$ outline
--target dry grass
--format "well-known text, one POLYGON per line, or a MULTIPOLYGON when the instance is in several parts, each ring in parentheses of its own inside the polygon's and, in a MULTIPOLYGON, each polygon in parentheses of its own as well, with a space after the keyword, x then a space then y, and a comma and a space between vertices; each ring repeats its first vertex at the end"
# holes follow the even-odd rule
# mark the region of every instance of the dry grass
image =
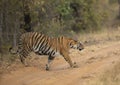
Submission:
POLYGON ((93 32, 89 33, 85 34, 87 33, 79 34, 79 35, 78 39, 88 45, 93 45, 101 43, 105 43, 107 41, 116 41, 120 40, 120 29, 119 28, 115 28, 115 30, 111 29, 108 29, 102 30, 98 32, 93 32))
MULTIPOLYGON (((8 72, 13 69, 11 69, 12 67, 12 65, 16 64, 17 62, 18 64, 19 59, 18 61, 18 56, 16 55, 12 55, 8 53, 4 54, 1 54, 0 59, 0 74, 8 72)), ((15 67, 13 67, 13 68, 14 68, 15 67)))
POLYGON ((101 77, 97 77, 93 82, 93 80, 88 82, 90 83, 87 85, 120 85, 120 62, 119 62, 115 64, 115 66, 108 70, 104 73, 101 75, 99 76, 101 77))
MULTIPOLYGON (((91 33, 85 34, 80 34, 78 38, 81 42, 82 39, 82 43, 83 41, 85 45, 90 45, 103 44, 107 42, 109 42, 120 41, 120 30, 119 28, 115 30, 113 30, 107 29, 103 30, 100 32, 91 33)), ((95 79, 91 80, 84 84, 87 85, 120 85, 120 62, 118 63, 117 63, 112 67, 103 73, 99 75, 101 76, 96 77, 95 79)))

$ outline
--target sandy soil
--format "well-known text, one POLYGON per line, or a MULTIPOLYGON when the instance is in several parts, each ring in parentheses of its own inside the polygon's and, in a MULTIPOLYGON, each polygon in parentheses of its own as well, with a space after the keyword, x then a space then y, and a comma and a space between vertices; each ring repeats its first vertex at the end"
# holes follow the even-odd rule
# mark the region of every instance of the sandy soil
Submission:
MULTIPOLYGON (((15 69, 14 71, 10 71, 9 73, 2 75, 0 81, 0 85, 88 85, 88 80, 93 80, 102 73, 106 70, 110 68, 116 63, 120 61, 120 42, 116 41, 112 42, 108 42, 100 44, 88 46, 86 46, 84 50, 80 52, 76 50, 72 50, 70 55, 72 59, 72 60, 77 62, 78 68, 70 68, 69 66, 62 57, 57 57, 53 62, 50 71, 45 71, 45 65, 47 61, 47 57, 43 57, 35 58, 33 62, 29 65, 32 65, 29 67, 25 67, 20 64, 16 65, 20 68, 15 69)), ((36 56, 38 55, 33 55, 36 56)))

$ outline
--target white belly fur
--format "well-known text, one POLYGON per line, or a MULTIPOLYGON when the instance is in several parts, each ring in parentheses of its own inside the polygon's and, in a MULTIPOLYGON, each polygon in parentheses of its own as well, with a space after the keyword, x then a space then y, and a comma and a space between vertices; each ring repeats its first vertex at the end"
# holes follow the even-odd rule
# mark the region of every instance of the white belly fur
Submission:
POLYGON ((53 55, 56 56, 60 56, 62 55, 58 52, 57 52, 53 55))

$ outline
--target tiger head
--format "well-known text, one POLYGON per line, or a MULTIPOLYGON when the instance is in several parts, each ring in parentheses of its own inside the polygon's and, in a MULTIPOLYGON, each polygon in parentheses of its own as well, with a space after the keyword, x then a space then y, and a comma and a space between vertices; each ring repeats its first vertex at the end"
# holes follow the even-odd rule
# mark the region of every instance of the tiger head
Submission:
POLYGON ((70 44, 69 42, 70 48, 77 49, 80 51, 84 49, 84 47, 82 43, 75 40, 70 40, 70 44))

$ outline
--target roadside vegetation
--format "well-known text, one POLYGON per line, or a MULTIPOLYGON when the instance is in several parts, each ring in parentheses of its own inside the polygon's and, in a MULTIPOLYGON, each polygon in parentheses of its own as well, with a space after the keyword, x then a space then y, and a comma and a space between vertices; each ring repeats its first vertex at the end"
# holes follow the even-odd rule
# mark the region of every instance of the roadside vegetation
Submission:
MULTIPOLYGON (((118 41, 120 40, 120 0, 0 0, 0 73, 3 73, 3 71, 7 71, 12 64, 16 64, 19 60, 17 55, 11 55, 8 51, 9 47, 13 46, 17 46, 17 43, 20 35, 25 31, 29 32, 30 31, 34 31, 43 33, 49 36, 52 36, 57 37, 63 35, 69 37, 76 38, 81 41, 87 46, 89 45, 105 43, 105 42, 118 41)), ((90 83, 92 85, 119 85, 120 83, 120 63, 117 63, 114 67, 107 71, 94 82, 90 83)))

